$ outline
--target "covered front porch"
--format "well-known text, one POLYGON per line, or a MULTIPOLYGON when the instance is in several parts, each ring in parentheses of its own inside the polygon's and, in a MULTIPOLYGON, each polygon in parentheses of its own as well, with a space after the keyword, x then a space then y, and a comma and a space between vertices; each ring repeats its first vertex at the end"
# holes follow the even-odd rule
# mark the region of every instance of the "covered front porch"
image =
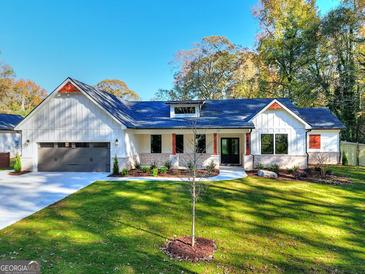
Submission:
POLYGON ((193 162, 195 156, 199 167, 204 167, 208 165, 213 161, 217 167, 222 166, 245 166, 246 160, 250 153, 250 129, 206 129, 202 130, 196 129, 178 129, 160 130, 154 129, 152 130, 133 130, 135 148, 138 153, 138 162, 142 165, 150 165, 155 164, 161 166, 168 162, 174 167, 186 167, 193 162))

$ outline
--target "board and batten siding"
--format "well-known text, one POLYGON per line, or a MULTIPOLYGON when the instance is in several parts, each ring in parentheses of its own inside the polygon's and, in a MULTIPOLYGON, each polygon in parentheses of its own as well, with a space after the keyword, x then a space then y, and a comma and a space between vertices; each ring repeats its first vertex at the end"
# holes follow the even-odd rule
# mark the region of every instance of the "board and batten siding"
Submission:
POLYGON ((309 137, 307 138, 308 142, 308 152, 340 152, 340 139, 339 135, 340 131, 338 130, 312 130, 308 132, 308 136, 312 134, 318 134, 322 137, 320 137, 320 142, 321 144, 320 149, 311 149, 309 146, 309 137))
POLYGON ((284 110, 266 110, 252 120, 256 128, 252 130, 251 137, 251 153, 254 155, 261 155, 261 134, 266 134, 281 133, 288 134, 288 155, 303 155, 306 153, 305 149, 305 140, 306 130, 304 124, 302 123, 286 111, 284 110))
POLYGON ((122 126, 110 117, 107 113, 88 98, 80 92, 73 94, 57 94, 51 98, 43 105, 28 119, 20 126, 22 133, 22 155, 23 165, 25 169, 29 169, 36 170, 38 159, 37 160, 38 142, 110 142, 111 156, 118 155, 118 157, 126 157, 125 133, 122 126), (119 146, 115 145, 115 139, 119 139, 119 146))

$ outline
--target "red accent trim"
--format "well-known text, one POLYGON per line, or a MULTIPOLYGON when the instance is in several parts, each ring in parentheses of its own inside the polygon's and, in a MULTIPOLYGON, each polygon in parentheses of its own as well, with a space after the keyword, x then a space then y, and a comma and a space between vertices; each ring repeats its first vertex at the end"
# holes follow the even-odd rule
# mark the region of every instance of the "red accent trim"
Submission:
POLYGON ((274 102, 274 103, 270 105, 268 109, 271 110, 275 110, 282 109, 282 107, 276 102, 274 102))
POLYGON ((69 82, 65 84, 59 91, 61 93, 70 93, 79 92, 79 90, 71 83, 69 82))
POLYGON ((321 145, 321 135, 319 134, 310 134, 309 137, 309 148, 312 149, 320 149, 321 145))
POLYGON ((246 133, 246 155, 250 155, 251 153, 251 133, 246 133))
POLYGON ((213 144, 214 142, 213 147, 214 153, 212 154, 217 155, 217 133, 214 133, 213 136, 213 142, 214 140, 213 144))
POLYGON ((176 155, 176 134, 172 134, 172 154, 175 155, 176 155))

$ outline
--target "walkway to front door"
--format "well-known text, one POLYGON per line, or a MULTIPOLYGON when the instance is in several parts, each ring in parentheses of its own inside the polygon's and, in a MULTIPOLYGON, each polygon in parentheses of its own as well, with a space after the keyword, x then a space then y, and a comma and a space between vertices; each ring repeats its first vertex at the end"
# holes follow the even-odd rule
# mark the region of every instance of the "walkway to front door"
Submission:
POLYGON ((239 152, 239 138, 221 138, 221 164, 226 165, 239 165, 240 161, 239 152))

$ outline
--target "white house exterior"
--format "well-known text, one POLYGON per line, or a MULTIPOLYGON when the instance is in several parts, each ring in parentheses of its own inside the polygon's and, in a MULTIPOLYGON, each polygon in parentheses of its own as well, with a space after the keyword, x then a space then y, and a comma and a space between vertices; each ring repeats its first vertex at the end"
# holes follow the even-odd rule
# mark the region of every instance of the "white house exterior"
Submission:
POLYGON ((333 114, 326 109, 297 109, 288 99, 238 99, 210 101, 158 102, 127 102, 71 78, 67 79, 15 128, 22 132, 22 160, 24 169, 38 171, 110 171, 113 164, 113 157, 117 157, 121 167, 132 167, 138 163, 144 165, 155 163, 162 166, 167 160, 176 166, 187 165, 193 155, 194 149, 198 149, 199 163, 203 166, 213 161, 218 165, 240 165, 250 170, 259 163, 266 165, 277 164, 282 168, 297 166, 303 168, 317 160, 318 156, 325 157, 327 163, 339 163, 339 133, 343 126, 333 114), (194 135, 197 141, 194 148, 194 135))
POLYGON ((10 153, 10 157, 15 157, 16 153, 20 153, 21 149, 21 136, 20 132, 14 130, 15 126, 24 118, 22 116, 9 114, 0 114, 0 153, 10 153))

